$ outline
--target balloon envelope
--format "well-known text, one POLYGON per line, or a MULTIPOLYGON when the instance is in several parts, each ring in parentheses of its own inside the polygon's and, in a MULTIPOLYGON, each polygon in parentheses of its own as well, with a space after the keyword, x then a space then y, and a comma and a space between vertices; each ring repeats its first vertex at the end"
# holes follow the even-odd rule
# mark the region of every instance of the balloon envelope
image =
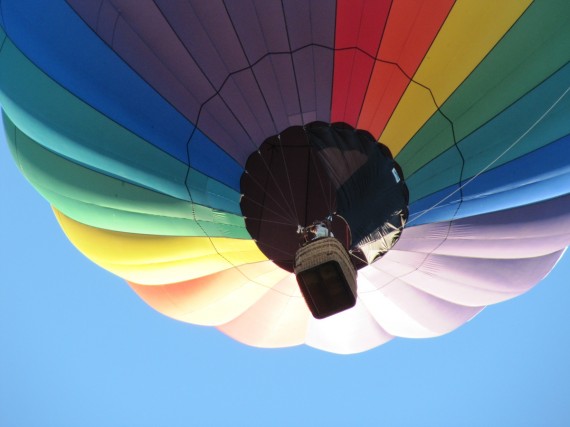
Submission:
POLYGON ((67 237, 91 260, 121 277, 151 306, 171 317, 188 322, 214 326, 243 343, 269 348, 304 344, 332 352, 351 353, 371 349, 397 336, 418 338, 442 335, 465 323, 485 307, 528 291, 552 269, 570 241, 570 3, 564 0, 539 1, 298 1, 190 2, 110 0, 84 1, 4 0, 1 7, 0 96, 7 139, 18 166, 36 189, 50 202, 67 237), (316 121, 328 123, 342 122, 368 133, 388 148, 402 169, 409 192, 409 218, 397 244, 382 257, 359 271, 356 307, 321 321, 311 317, 292 274, 267 258, 252 238, 240 207, 240 180, 248 158, 267 138, 316 121))

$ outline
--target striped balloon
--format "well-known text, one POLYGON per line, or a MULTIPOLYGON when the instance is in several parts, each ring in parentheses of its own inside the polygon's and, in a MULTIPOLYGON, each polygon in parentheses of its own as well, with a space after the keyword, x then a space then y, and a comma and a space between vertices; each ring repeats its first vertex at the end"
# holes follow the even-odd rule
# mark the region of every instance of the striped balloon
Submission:
POLYGON ((22 173, 51 205, 64 232, 78 249, 97 264, 125 279, 139 296, 158 311, 185 322, 214 326, 229 336, 252 346, 279 347, 304 344, 331 352, 356 353, 382 344, 396 337, 433 337, 452 331, 489 305, 520 295, 538 283, 553 268, 570 241, 570 3, 566 0, 537 1, 523 0, 297 0, 189 1, 153 0, 3 0, 0 9, 0 101, 8 143, 22 173), (409 220, 395 248, 358 272, 358 301, 354 308, 323 320, 312 319, 293 275, 266 258, 249 234, 240 207, 240 181, 247 159, 268 137, 315 121, 346 124, 368 132, 388 147, 403 170, 410 195, 409 220))

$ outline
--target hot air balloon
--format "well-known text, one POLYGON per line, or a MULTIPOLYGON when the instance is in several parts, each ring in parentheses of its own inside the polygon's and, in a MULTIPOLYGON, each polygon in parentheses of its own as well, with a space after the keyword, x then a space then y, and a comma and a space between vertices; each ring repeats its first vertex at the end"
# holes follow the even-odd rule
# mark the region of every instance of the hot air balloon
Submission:
POLYGON ((570 3, 565 0, 540 1, 512 0, 401 0, 383 1, 311 0, 176 1, 160 0, 3 0, 0 10, 0 100, 7 139, 19 169, 50 204, 67 238, 92 261, 124 279, 141 298, 161 313, 184 322, 213 326, 238 341, 258 347, 282 347, 303 344, 335 353, 355 353, 374 348, 396 337, 420 338, 444 335, 468 321, 486 307, 527 292, 552 270, 570 241, 570 3), (301 279, 295 275, 295 255, 318 234, 321 225, 355 272, 340 271, 334 263, 301 279), (355 300, 335 314, 317 320, 309 308, 311 282, 331 273, 334 280, 354 274, 355 286, 341 282, 344 295, 355 300))

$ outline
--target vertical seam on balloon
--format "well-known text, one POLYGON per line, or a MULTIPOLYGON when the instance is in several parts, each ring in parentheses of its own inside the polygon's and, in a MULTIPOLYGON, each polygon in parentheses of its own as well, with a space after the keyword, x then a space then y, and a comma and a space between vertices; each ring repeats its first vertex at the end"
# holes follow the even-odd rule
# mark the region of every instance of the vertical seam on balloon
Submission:
MULTIPOLYGON (((262 90, 255 72, 254 71, 254 66, 250 61, 244 46, 238 34, 237 29, 225 2, 223 2, 227 15, 243 53, 249 67, 243 69, 242 71, 249 70, 251 73, 256 83, 257 87, 272 121, 276 133, 278 133, 277 125, 266 98, 262 90)), ((268 171, 271 178, 276 182, 276 180, 262 155, 260 153, 260 156, 268 171)), ((278 188, 286 203, 287 200, 280 188, 278 188)), ((250 139, 255 148, 259 151, 257 144, 250 139)), ((293 213, 293 211, 289 205, 288 207, 289 213, 293 213)), ((224 86, 229 76, 223 81, 222 87, 224 86)), ((256 181, 250 174, 250 178, 255 182, 256 181)), ((279 206, 282 203, 277 203, 277 200, 273 199, 279 206)), ((294 215, 292 215, 290 219, 294 219, 294 215)), ((240 72, 239 70, 236 74, 240 72)))
MULTIPOLYGON (((468 138, 476 132, 482 129, 495 119, 500 116, 506 111, 514 106, 532 92, 538 88, 559 72, 564 68, 570 64, 570 60, 569 62, 567 62, 541 81, 537 83, 531 88, 507 105, 493 116, 488 119, 475 128, 469 133, 464 136, 458 143, 459 144, 463 141, 468 138)), ((452 147, 452 145, 445 150, 440 153, 440 155, 444 153, 449 151, 452 147)), ((430 164, 434 159, 432 159, 424 164, 422 168, 430 164)), ((416 171, 410 175, 410 177, 415 175, 421 168, 416 171)), ((428 196, 434 193, 431 193, 421 198, 423 198, 428 196)))
MULTIPOLYGON (((92 109, 127 131, 132 134, 137 136, 142 140, 156 149, 179 161, 175 156, 165 150, 161 147, 154 144, 149 141, 110 117, 94 107, 83 99, 78 97, 72 92, 53 78, 43 70, 37 67, 39 71, 48 76, 53 81, 58 84, 61 88, 75 96, 75 97, 86 105, 89 105, 92 109)), ((156 93, 169 104, 172 108, 189 121, 176 107, 167 100, 145 79, 133 68, 128 63, 123 61, 124 64, 130 69, 156 93)), ((120 57, 123 58, 116 52, 115 52, 111 45, 102 39, 96 31, 84 20, 82 16, 78 15, 74 8, 66 1, 69 8, 75 12, 80 19, 92 30, 97 37, 120 57)), ((239 165, 239 163, 221 147, 208 138, 213 143, 223 152, 227 155, 228 159, 239 165)), ((236 192, 236 190, 230 187, 225 183, 217 179, 208 176, 208 179, 211 179, 236 192)), ((21 52, 31 63, 35 63, 22 52, 21 52)), ((196 169, 192 169, 206 176, 206 174, 196 169)), ((194 129, 196 126, 190 122, 194 129)), ((220 211, 229 212, 222 209, 220 209, 220 211)), ((126 20, 125 23, 129 24, 126 20)), ((193 130, 191 135, 193 135, 193 130)))
MULTIPOLYGON (((219 89, 216 88, 211 80, 207 76, 199 65, 195 60, 193 56, 181 39, 177 36, 178 39, 190 57, 206 78, 215 92, 213 93, 211 97, 206 100, 201 104, 196 118, 196 122, 191 134, 187 141, 186 148, 188 159, 188 166, 190 167, 191 163, 190 154, 190 145, 195 132, 199 125, 198 125, 202 111, 206 104, 217 97, 222 101, 227 109, 242 129, 247 136, 247 140, 250 141, 255 148, 258 148, 242 123, 220 94, 225 85, 233 75, 246 70, 252 70, 254 65, 250 65, 241 70, 229 73, 221 84, 219 89)), ((186 177, 186 186, 189 196, 192 197, 190 194, 190 189, 188 186, 189 168, 186 177)), ((170 25, 170 23, 158 5, 157 6, 158 10, 160 11, 165 21, 170 25)), ((296 207, 294 205, 294 198, 292 198, 294 211, 296 211, 296 207)), ((264 57, 270 55, 268 52, 268 55, 264 55, 264 57)), ((290 56, 292 52, 288 52, 290 56)), ((287 200, 284 196, 285 202, 287 200)), ((214 142, 214 144, 219 145, 214 142)))
POLYGON ((335 1, 335 12, 334 14, 335 18, 333 26, 333 34, 332 47, 328 48, 332 51, 333 58, 332 59, 331 82, 328 115, 328 122, 331 123, 332 119, 333 100, 335 75, 336 67, 335 69, 336 47, 337 25, 338 15, 337 17, 338 11, 338 1, 335 1))
MULTIPOLYGON (((292 217, 288 217, 272 209, 265 207, 266 210, 277 215, 287 222, 282 224, 293 225, 297 225, 297 220, 291 216, 292 217)), ((277 204, 285 213, 290 214, 292 210, 288 209, 283 209, 283 204, 281 203, 275 198, 269 194, 264 194, 271 200, 277 204)), ((268 183, 262 184, 246 171, 247 174, 254 184, 265 191, 267 184, 268 183)), ((253 199, 249 198, 244 194, 241 196, 246 198, 258 206, 262 206, 253 199)), ((282 198, 286 196, 280 191, 282 198)), ((269 178, 276 182, 274 178, 270 177, 268 173, 269 178)), ((269 170, 269 165, 265 167, 269 170)), ((287 204, 286 207, 290 208, 287 204)), ((266 219, 262 221, 267 221, 266 219)))
MULTIPOLYGON (((259 81, 251 63, 241 39, 238 34, 237 29, 230 13, 224 0, 223 4, 235 35, 239 43, 243 53, 244 57, 248 64, 248 68, 252 75, 256 84, 258 91, 262 98, 269 115, 272 121, 275 133, 279 133, 275 119, 267 101, 267 99, 261 88, 259 81)), ((246 71, 247 69, 242 70, 246 71)))
MULTIPOLYGON (((408 80, 406 87, 402 92, 395 106, 386 121, 387 125, 393 116, 404 95, 407 91, 411 83, 415 83, 429 91, 436 107, 439 111, 439 107, 429 87, 417 81, 413 78, 423 62, 423 61, 433 45, 448 18, 456 3, 454 3, 452 7, 449 9, 445 18, 441 23, 437 31, 434 35, 429 45, 425 51, 421 61, 416 66, 412 76, 398 64, 391 61, 387 61, 377 58, 377 60, 387 64, 395 65, 408 80)), ((414 135, 405 143, 400 151, 402 151, 413 138, 416 135, 414 135)), ((380 133, 379 140, 380 140, 386 128, 386 124, 380 133)))
MULTIPOLYGON (((4 18, 4 4, 3 0, 0 0, 0 24, 5 30, 6 28, 4 18)), ((0 49, 1 51, 1 47, 0 49)))
MULTIPOLYGON (((194 128, 198 126, 196 124, 191 122, 189 118, 184 115, 183 113, 178 110, 175 105, 174 105, 159 92, 155 89, 153 85, 147 80, 135 69, 127 62, 123 60, 123 63, 129 67, 134 73, 140 77, 142 81, 143 81, 156 93, 170 105, 171 105, 173 109, 179 113, 184 118, 189 121, 189 123, 193 125, 193 129, 191 133, 191 137, 194 133, 194 128)), ((113 52, 123 59, 121 55, 113 49, 112 45, 111 45, 103 40, 99 35, 96 30, 95 30, 90 26, 87 23, 83 18, 82 16, 78 15, 86 24, 87 26, 91 28, 94 33, 96 34, 99 39, 113 50, 113 52)), ((209 137, 208 138, 210 142, 211 142, 215 145, 223 152, 227 155, 228 159, 229 159, 241 167, 235 158, 234 158, 223 148, 217 144, 209 137)), ((149 144, 164 152, 170 156, 173 157, 170 153, 167 152, 163 149, 147 141, 149 144)), ((226 186, 228 186, 226 184, 219 180, 211 177, 209 177, 209 178, 226 186)), ((134 29, 134 28, 130 26, 129 22, 125 20, 125 24, 129 25, 129 26, 134 33, 138 35, 138 34, 134 29)), ((157 6, 158 9, 161 13, 162 15, 162 10, 157 6)), ((139 35, 139 39, 144 42, 144 41, 139 35)), ((150 49, 148 50, 154 54, 153 50, 150 49)), ((165 22, 169 23, 168 22, 168 20, 163 16, 165 18, 165 22)), ((212 88, 215 92, 215 88, 213 85, 212 88)), ((75 11, 72 6, 70 6, 71 9, 75 11)), ((220 93, 216 90, 216 94, 220 93)), ((186 141, 188 145, 188 142, 190 138, 186 141)), ((229 108, 227 109, 231 112, 232 112, 229 108)), ((182 45, 184 46, 183 42, 182 45)), ((65 1, 68 2, 67 0, 65 1)))
POLYGON ((122 18, 120 9, 116 8, 115 10, 117 11, 117 15, 113 24, 113 26, 111 38, 111 47, 115 46, 114 45, 114 41, 117 28, 118 24, 120 18, 122 18))
MULTIPOLYGON (((229 73, 224 80, 219 89, 217 89, 204 71, 196 61, 193 55, 185 44, 174 30, 166 16, 160 7, 156 5, 161 14, 172 30, 196 66, 209 83, 214 93, 200 105, 193 129, 187 141, 186 147, 188 163, 188 167, 185 182, 186 189, 191 200, 194 204, 190 188, 188 182, 190 173, 191 161, 191 157, 190 146, 195 133, 198 128, 202 111, 207 103, 218 97, 230 113, 247 136, 247 140, 251 142, 255 146, 251 137, 244 126, 234 112, 229 106, 225 100, 220 94, 225 84, 234 73, 229 73)), ((213 141, 212 142, 225 152, 225 150, 213 141)), ((206 236, 208 235, 202 227, 201 227, 206 236)), ((193 215, 196 220, 195 214, 193 207, 193 215)), ((212 179, 209 175, 206 179, 212 179)), ((248 67, 244 69, 252 69, 248 67)), ((224 259, 229 262, 225 257, 224 259)), ((215 247, 213 243, 211 244, 215 247)))
POLYGON ((98 11, 97 10, 97 15, 95 27, 96 30, 96 32, 99 26, 99 23, 101 15, 102 8, 105 0, 101 0, 99 4, 98 11))
POLYGON ((383 31, 379 39, 378 44, 376 51, 376 54, 373 58, 373 63, 372 68, 370 72, 367 84, 363 95, 362 102, 360 102, 360 106, 359 111, 356 117, 355 123, 355 127, 357 128, 367 94, 370 88, 370 85, 372 81, 372 77, 377 64, 378 64, 379 55, 383 40, 386 33, 387 26, 390 15, 391 9, 392 11, 393 0, 390 0, 390 6, 386 15, 384 22, 384 26, 383 31))
MULTIPOLYGON (((317 167, 317 160, 314 154, 312 154, 312 147, 309 143, 310 140, 308 135, 310 131, 305 130, 305 134, 308 143, 309 157, 312 161, 313 166, 318 179, 321 190, 323 197, 323 199, 327 201, 327 208, 329 216, 333 214, 332 197, 332 184, 330 180, 328 181, 329 185, 329 196, 327 199, 327 192, 323 183, 321 175, 317 167)), ((305 224, 307 224, 307 220, 305 217, 305 224)))
MULTIPOLYGON (((500 156, 463 184, 463 175, 466 162, 460 149, 459 143, 467 138, 478 130, 483 128, 489 123, 499 116, 505 111, 510 108, 561 70, 568 64, 568 62, 560 67, 550 75, 538 83, 514 100, 508 105, 474 129, 468 134, 464 136, 461 141, 457 141, 452 121, 447 117, 438 106, 438 110, 446 120, 450 122, 455 147, 458 151, 463 161, 460 173, 460 179, 458 183, 458 189, 452 192, 431 207, 425 210, 418 216, 414 218, 411 222, 424 215, 459 191, 461 199, 455 212, 452 217, 454 219, 463 201, 463 187, 468 184, 474 179, 489 169, 492 164, 493 164, 509 150, 510 148, 505 151, 500 156)), ((528 9, 528 6, 525 10, 509 28, 486 54, 468 76, 457 86, 456 91, 485 60, 491 53, 501 42, 506 36, 510 29, 514 27, 528 9)), ((549 111, 565 96, 566 92, 547 110, 549 111)), ((422 166, 422 168, 431 163, 433 159, 422 166)), ((540 122, 546 113, 538 119, 540 122)), ((441 153, 448 152, 450 147, 441 153)), ((419 169, 411 175, 412 177, 419 169)), ((442 106, 442 109, 445 104, 446 100, 442 106)))
POLYGON ((301 116, 301 121, 302 125, 305 125, 305 122, 299 87, 294 57, 294 53, 292 49, 288 25, 287 26, 287 21, 284 3, 283 4, 283 0, 281 0, 281 4, 282 14, 285 26, 285 32, 287 37, 287 41, 289 49, 289 54, 293 70, 293 74, 295 82, 297 97, 299 107, 299 111, 301 116))
MULTIPOLYGON (((178 162, 183 163, 183 162, 162 149, 143 138, 97 109, 83 99, 76 96, 75 94, 55 80, 43 70, 36 66, 37 70, 47 77, 64 91, 69 93, 74 96, 77 100, 90 108, 113 123, 117 124, 121 128, 129 133, 138 137, 142 141, 148 144, 157 150, 162 152, 178 162)), ((73 163, 82 165, 84 167, 89 170, 100 173, 105 176, 118 178, 118 176, 110 174, 110 171, 105 171, 98 169, 96 170, 83 163, 78 163, 77 160, 69 157, 64 157, 73 163)), ((162 194, 180 200, 184 200, 173 195, 162 192, 150 187, 140 185, 140 183, 130 180, 128 180, 129 183, 135 186, 149 190, 158 194, 162 194)), ((57 155, 61 156, 61 154, 48 147, 42 145, 43 148, 57 155)), ((219 208, 220 211, 231 213, 235 215, 236 214, 219 208)), ((222 182, 215 180, 226 187, 231 188, 222 182)), ((22 53, 25 58, 33 64, 33 62, 26 56, 22 53)))
POLYGON ((0 54, 1 54, 8 38, 7 34, 5 34, 1 42, 0 47, 0 54))
MULTIPOLYGON (((218 249, 212 238, 206 232, 201 224, 196 220, 195 211, 192 206, 192 213, 197 224, 201 228, 205 235, 208 239, 212 247, 218 256, 228 263, 231 267, 235 268, 240 274, 248 280, 257 285, 274 291, 283 294, 285 294, 273 288, 275 287, 267 286, 257 281, 252 279, 244 272, 242 270, 239 265, 237 265, 230 261, 228 257, 224 256, 218 249)), ((197 117, 197 122, 195 127, 194 127, 188 143, 186 148, 189 149, 190 140, 198 127, 198 121, 200 117, 203 106, 217 95, 215 94, 208 99, 205 103, 200 106, 197 117)), ((193 198, 189 187, 188 186, 188 180, 190 168, 190 164, 187 172, 186 185, 187 191, 191 201, 193 205, 194 203, 193 198)), ((229 74, 224 83, 229 79, 229 74)))
MULTIPOLYGON (((310 181, 311 173, 310 175, 311 157, 311 148, 308 143, 307 152, 307 161, 306 170, 307 178, 305 196, 305 207, 309 206, 309 195, 310 181)), ((305 227, 308 223, 308 210, 309 209, 305 208, 304 217, 304 221, 305 227)), ((307 132, 304 126, 303 129, 303 133, 308 142, 307 132)))
MULTIPOLYGON (((457 183, 458 189, 454 191, 445 198, 436 204, 436 207, 438 205, 452 195, 459 192, 459 203, 457 203, 455 211, 450 219, 454 220, 455 219, 464 200, 463 187, 472 181, 482 173, 487 170, 489 166, 485 168, 464 184, 463 183, 463 177, 466 161, 458 142, 453 121, 443 112, 443 108, 448 98, 447 98, 440 107, 430 89, 430 93, 439 113, 450 123, 454 146, 461 158, 461 168, 459 174, 459 179, 457 183)), ((517 19, 501 37, 497 41, 489 51, 485 55, 474 68, 457 86, 454 91, 454 93, 485 60, 502 40, 514 25, 520 20, 523 13, 517 19)), ((509 147, 501 156, 509 150, 509 147)), ((495 163, 497 159, 491 163, 491 165, 495 163)))
POLYGON ((460 187, 456 190, 445 197, 428 209, 427 209, 419 216, 413 219, 415 220, 421 216, 425 215, 426 213, 435 208, 454 194, 462 190, 462 188, 468 185, 482 174, 489 170, 492 166, 496 162, 513 148, 547 116, 570 91, 570 85, 566 89, 553 103, 541 116, 508 147, 493 160, 483 168, 478 173, 462 184, 460 182, 460 187))
MULTIPOLYGON (((442 110, 449 99, 453 97, 454 93, 460 88, 495 49, 507 35, 510 31, 521 19, 532 4, 531 2, 525 9, 523 13, 518 17, 487 52, 479 62, 473 69, 456 87, 453 92, 442 103, 441 107, 438 105, 434 95, 430 90, 431 95, 438 110, 432 114, 429 118, 404 145, 400 151, 403 151, 408 144, 420 131, 423 127, 436 113, 438 111, 452 124, 452 120, 445 116, 442 110)), ((531 89, 507 106, 505 108, 483 123, 463 138, 462 140, 488 123, 531 91, 531 89)), ((446 21, 444 20, 438 32, 432 40, 432 45, 446 21)), ((454 145, 458 144, 454 131, 452 128, 453 133, 454 145)), ((421 166, 423 167, 430 163, 433 159, 428 162, 421 166)), ((453 6, 448 12, 448 17, 453 8, 453 6)), ((426 53, 428 53, 431 47, 431 43, 429 48, 427 49, 426 53)), ((417 170, 409 176, 411 177, 417 172, 417 170)), ((448 148, 441 153, 448 151, 451 147, 448 148)), ((420 86, 427 87, 417 82, 420 86)), ((540 86, 541 82, 534 87, 540 86)), ((417 70, 421 64, 420 63, 416 69, 417 70)))
MULTIPOLYGON (((302 104, 300 94, 298 81, 296 69, 295 64, 294 55, 292 51, 289 30, 287 23, 286 14, 284 5, 283 0, 281 0, 281 6, 283 18, 285 26, 285 30, 287 37, 287 42, 289 47, 290 57, 291 62, 293 69, 293 74, 295 82, 297 97, 298 104, 301 117, 301 122, 304 127, 305 122, 302 104)), ((289 189, 291 198, 293 205, 295 216, 298 220, 299 216, 293 192, 290 178, 289 173, 287 166, 283 149, 281 148, 282 159, 284 165, 289 189)), ((279 140, 281 143, 281 139, 279 135, 279 140)))
MULTIPOLYGON (((353 57, 351 61, 351 68, 349 80, 349 84, 348 91, 349 91, 350 84, 354 83, 353 76, 356 59, 355 57, 358 50, 362 50, 359 48, 359 43, 358 36, 361 34, 358 31, 357 36, 356 47, 358 47, 359 49, 353 51, 353 57)), ((363 17, 364 9, 364 2, 360 0, 360 15, 358 28, 360 31, 363 17)), ((344 101, 343 116, 343 122, 346 122, 347 111, 348 105, 348 95, 344 101)), ((352 48, 347 50, 353 50, 352 48)), ((356 123, 353 124, 356 126, 356 123)))
MULTIPOLYGON (((195 125, 197 129, 201 111, 206 104, 217 97, 221 100, 229 113, 230 113, 244 133, 249 141, 253 141, 246 128, 236 115, 232 108, 229 106, 223 96, 221 96, 221 91, 228 80, 233 73, 229 73, 218 91, 213 82, 194 57, 192 53, 174 29, 161 8, 157 4, 157 8, 160 12, 163 18, 168 25, 187 53, 189 57, 200 71, 209 84, 213 92, 213 94, 201 104, 196 118, 195 125)), ((191 136, 186 144, 189 146, 191 142, 191 136)), ((193 128, 192 135, 196 132, 193 128)), ((218 144, 216 144, 224 151, 218 144)))

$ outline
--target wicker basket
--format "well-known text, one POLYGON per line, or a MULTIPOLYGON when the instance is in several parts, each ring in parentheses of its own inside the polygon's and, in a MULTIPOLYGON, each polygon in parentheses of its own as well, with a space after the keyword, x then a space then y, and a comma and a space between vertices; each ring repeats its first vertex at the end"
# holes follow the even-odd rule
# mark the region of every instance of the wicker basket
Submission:
POLYGON ((294 270, 302 293, 314 317, 320 319, 350 308, 354 306, 356 302, 357 285, 356 280, 357 273, 346 250, 340 242, 333 237, 325 237, 310 242, 296 252, 294 270))

